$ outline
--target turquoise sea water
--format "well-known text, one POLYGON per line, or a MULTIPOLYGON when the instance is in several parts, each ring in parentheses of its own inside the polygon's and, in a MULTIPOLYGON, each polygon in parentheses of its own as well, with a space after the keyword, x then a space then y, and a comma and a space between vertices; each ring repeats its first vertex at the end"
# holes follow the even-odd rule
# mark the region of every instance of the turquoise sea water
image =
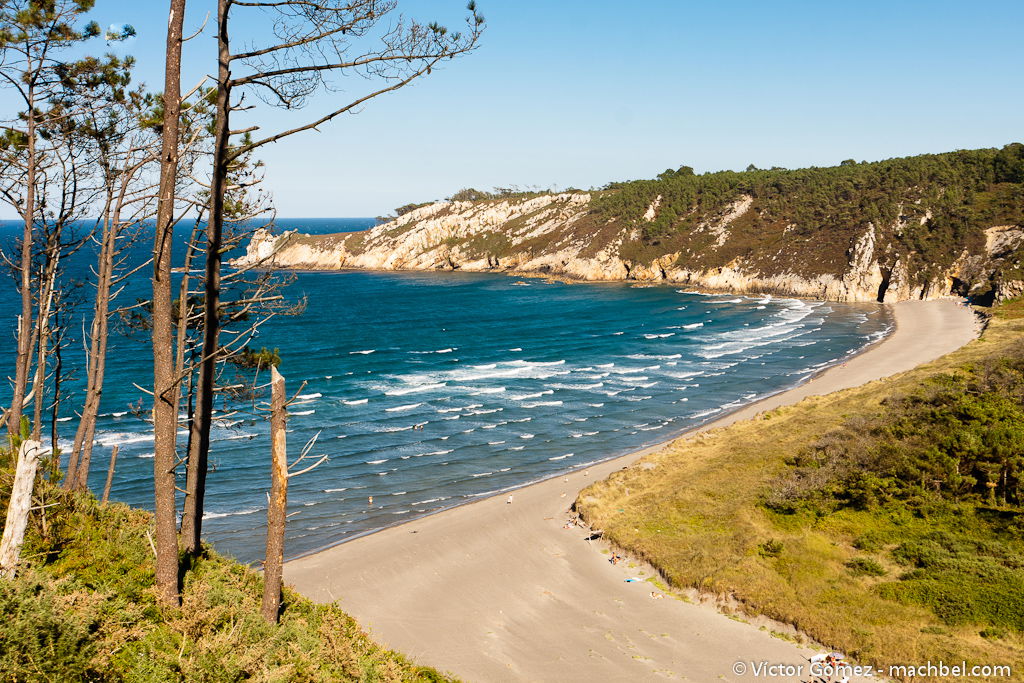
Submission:
MULTIPOLYGON (((256 346, 279 347, 290 391, 299 394, 291 409, 289 447, 293 455, 319 431, 313 454, 330 456, 321 467, 290 482, 287 555, 292 556, 649 445, 801 381, 885 334, 891 323, 883 308, 778 298, 699 294, 668 286, 638 288, 625 284, 555 284, 482 273, 300 273, 288 296, 309 298, 303 316, 275 318, 262 328, 256 346)), ((262 559, 269 458, 268 428, 263 416, 250 411, 223 417, 215 428, 204 535, 220 550, 249 562, 262 559)), ((120 337, 112 345, 91 483, 101 489, 110 445, 122 446, 112 496, 133 505, 152 507, 152 440, 148 423, 127 410, 142 394, 131 385, 151 383, 147 341, 120 337)), ((0 306, 0 360, 9 367, 13 351, 14 287, 8 282, 0 306)), ((279 220, 280 225, 309 232, 331 232, 373 224, 367 219, 279 220)), ((70 405, 58 426, 65 442, 74 435, 74 417, 70 405)), ((140 279, 122 297, 126 302, 145 295, 147 283, 140 279)))

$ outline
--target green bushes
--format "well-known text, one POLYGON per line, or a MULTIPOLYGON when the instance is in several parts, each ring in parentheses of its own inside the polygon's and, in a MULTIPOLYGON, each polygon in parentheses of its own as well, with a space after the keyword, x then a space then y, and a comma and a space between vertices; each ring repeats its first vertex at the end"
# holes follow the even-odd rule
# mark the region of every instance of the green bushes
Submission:
POLYGON ((654 257, 681 250, 690 262, 719 267, 732 257, 760 253, 776 254, 775 240, 800 243, 803 250, 813 252, 804 269, 819 260, 825 268, 845 267, 851 242, 872 223, 876 229, 876 255, 885 252, 889 262, 914 260, 913 274, 920 285, 951 264, 965 248, 977 254, 985 244, 982 230, 991 226, 1024 223, 1024 145, 1015 142, 999 150, 983 149, 894 159, 869 163, 849 163, 823 168, 723 171, 697 175, 688 167, 663 172, 656 179, 612 183, 594 200, 593 209, 601 218, 618 219, 640 229, 642 244, 657 248, 654 257), (719 254, 703 242, 702 225, 715 222, 742 194, 754 199, 744 225, 731 227, 730 254, 719 254), (651 221, 643 217, 659 197, 658 209, 651 221))
POLYGON ((371 642, 352 619, 334 606, 315 604, 287 590, 280 625, 268 625, 261 616, 262 579, 258 572, 209 551, 185 574, 181 609, 161 610, 155 600, 152 554, 147 536, 152 521, 147 513, 120 505, 99 506, 91 497, 71 495, 39 481, 36 494, 48 502, 45 535, 40 510, 33 514, 23 551, 24 567, 14 580, 0 582, 0 680, 221 681, 257 680, 320 681, 421 681, 450 680, 431 669, 419 667, 371 642))
POLYGON ((277 348, 270 350, 265 347, 261 347, 260 351, 255 351, 249 347, 245 347, 236 355, 229 358, 228 360, 238 367, 245 369, 252 369, 263 370, 272 367, 276 367, 280 365, 281 359, 277 348))
POLYGON ((776 485, 767 505, 784 513, 809 506, 826 511, 846 506, 864 510, 899 500, 920 511, 942 502, 969 502, 976 505, 1021 507, 1024 497, 1024 349, 1019 344, 1005 357, 930 378, 920 390, 884 399, 885 412, 875 417, 851 420, 790 460, 791 469, 776 485))
POLYGON ((1024 373, 1024 347, 1018 341, 1001 354, 932 376, 917 389, 884 398, 881 413, 854 418, 789 459, 787 471, 774 482, 764 504, 781 515, 802 515, 824 525, 848 512, 879 521, 879 529, 867 528, 853 539, 853 546, 865 553, 844 563, 853 576, 883 576, 887 572, 879 560, 886 557, 905 569, 896 579, 875 586, 881 598, 925 606, 947 625, 975 625, 1024 632, 1024 373))
POLYGON ((867 557, 860 557, 849 560, 844 564, 853 576, 883 576, 888 573, 877 560, 867 557))

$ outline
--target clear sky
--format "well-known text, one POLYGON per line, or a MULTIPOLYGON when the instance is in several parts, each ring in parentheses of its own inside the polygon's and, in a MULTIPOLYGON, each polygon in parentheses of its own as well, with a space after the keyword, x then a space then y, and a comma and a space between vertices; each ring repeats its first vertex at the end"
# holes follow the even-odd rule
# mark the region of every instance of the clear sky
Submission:
MULTIPOLYGON (((659 0, 624 2, 569 0, 478 0, 488 25, 480 48, 406 89, 373 101, 358 113, 264 150, 268 184, 282 217, 381 215, 404 203, 442 198, 463 187, 523 186, 592 187, 611 181, 647 177, 686 163, 699 172, 726 168, 829 165, 850 157, 861 160, 1000 145, 1024 138, 1024 4, 1021 0, 961 1, 928 0, 793 1, 659 0)), ((126 49, 138 58, 140 77, 157 90, 161 84, 167 0, 97 0, 94 16, 102 24, 131 22, 139 35, 126 49)), ((459 26, 465 0, 398 0, 401 10, 414 17, 459 26)), ((186 83, 214 70, 212 29, 186 45, 186 83)), ((212 0, 189 0, 188 22, 194 29, 215 6, 212 0)), ((300 120, 274 110, 259 115, 268 128, 300 120)), ((310 103, 307 113, 323 111, 345 94, 336 93, 310 103)), ((241 21, 231 37, 244 42, 247 26, 241 21)))

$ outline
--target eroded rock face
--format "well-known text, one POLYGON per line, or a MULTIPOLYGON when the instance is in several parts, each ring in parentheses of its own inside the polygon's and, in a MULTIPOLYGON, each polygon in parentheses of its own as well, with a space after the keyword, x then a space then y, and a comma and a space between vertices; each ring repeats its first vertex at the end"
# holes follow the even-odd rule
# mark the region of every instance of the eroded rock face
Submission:
MULTIPOLYGON (((311 236, 290 232, 275 236, 260 230, 250 242, 246 255, 233 263, 236 267, 249 266, 289 269, 335 270, 345 268, 384 270, 450 270, 537 273, 588 281, 634 280, 644 282, 666 281, 704 290, 743 293, 768 293, 848 302, 891 301, 949 296, 968 270, 972 278, 992 276, 994 259, 1024 244, 1024 232, 1012 226, 998 226, 987 231, 988 253, 963 257, 951 268, 930 279, 920 276, 926 271, 911 253, 897 256, 879 246, 880 228, 871 224, 851 241, 845 264, 828 273, 762 265, 768 261, 741 255, 718 267, 687 267, 679 252, 637 260, 624 254, 626 245, 636 245, 640 228, 597 216, 590 211, 591 193, 576 192, 476 202, 436 202, 363 232, 311 236)), ((732 244, 731 226, 751 209, 753 198, 741 194, 720 213, 700 222, 693 232, 709 234, 711 251, 725 254, 732 244)), ((660 197, 650 205, 643 219, 653 221, 661 204, 660 197)), ((1005 283, 1002 291, 1016 291, 1014 283, 1005 283)), ((888 231, 897 234, 901 226, 894 225, 888 231)))

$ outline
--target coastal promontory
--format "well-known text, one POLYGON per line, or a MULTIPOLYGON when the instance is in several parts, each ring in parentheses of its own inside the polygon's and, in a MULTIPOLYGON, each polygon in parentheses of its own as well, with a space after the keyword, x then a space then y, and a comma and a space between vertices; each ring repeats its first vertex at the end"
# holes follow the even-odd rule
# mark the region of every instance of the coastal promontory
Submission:
POLYGON ((321 235, 259 231, 237 263, 284 269, 450 270, 541 274, 586 281, 667 282, 706 290, 787 295, 842 301, 897 301, 959 295, 985 304, 1024 292, 1024 183, 1024 145, 1015 142, 1000 149, 982 149, 868 162, 843 161, 838 167, 728 171, 696 175, 688 166, 663 172, 653 179, 608 184, 600 190, 552 192, 464 191, 447 200, 403 207, 396 216, 366 231, 321 235))

